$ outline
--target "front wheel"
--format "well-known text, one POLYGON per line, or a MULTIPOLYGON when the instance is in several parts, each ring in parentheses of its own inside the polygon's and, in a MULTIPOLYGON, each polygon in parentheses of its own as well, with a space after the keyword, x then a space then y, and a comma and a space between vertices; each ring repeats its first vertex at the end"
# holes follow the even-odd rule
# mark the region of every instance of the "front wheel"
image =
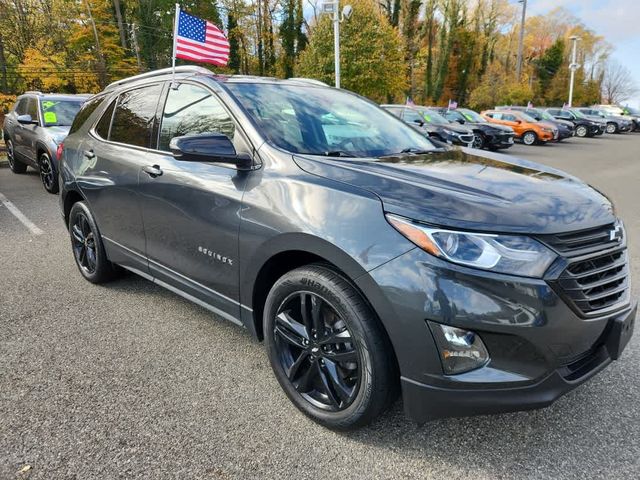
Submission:
POLYGON ((579 125, 576 129, 575 132, 576 136, 583 138, 587 136, 589 132, 588 131, 587 127, 583 125, 579 125))
POLYGON ((618 132, 618 128, 616 124, 614 123, 607 123, 606 130, 607 133, 609 134, 613 134, 618 132))
POLYGON ((10 168, 13 173, 19 174, 26 173, 27 165, 23 163, 16 158, 15 153, 14 146, 11 139, 6 140, 7 153, 7 157, 10 168))
POLYGON ((49 193, 54 194, 58 193, 59 188, 58 181, 57 173, 54 167, 53 162, 51 158, 48 153, 44 152, 39 156, 39 167, 41 180, 45 189, 49 193))
POLYGON ((397 373, 390 344, 377 318, 360 294, 344 277, 322 265, 311 265, 293 270, 279 279, 272 288, 267 298, 264 311, 264 331, 268 356, 275 375, 284 391, 297 408, 315 421, 327 427, 342 430, 355 428, 368 424, 390 405, 396 394, 397 373))
POLYGON ((535 132, 531 131, 527 132, 523 135, 522 140, 524 144, 529 146, 533 145, 537 142, 538 138, 535 132))
POLYGON ((484 148, 486 144, 486 140, 483 134, 481 133, 475 133, 472 145, 473 148, 480 149, 484 148))

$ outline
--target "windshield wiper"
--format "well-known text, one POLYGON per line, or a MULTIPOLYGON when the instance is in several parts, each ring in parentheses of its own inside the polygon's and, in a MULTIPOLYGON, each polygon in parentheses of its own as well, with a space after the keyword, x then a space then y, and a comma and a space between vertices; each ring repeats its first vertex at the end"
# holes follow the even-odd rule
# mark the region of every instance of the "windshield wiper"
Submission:
POLYGON ((358 156, 352 153, 340 150, 333 150, 335 151, 330 151, 322 152, 321 155, 331 157, 332 157, 354 158, 358 156))
POLYGON ((395 157, 405 155, 415 155, 428 154, 446 151, 445 148, 438 147, 431 149, 425 150, 427 149, 422 149, 411 147, 403 149, 399 152, 378 157, 380 158, 395 157))

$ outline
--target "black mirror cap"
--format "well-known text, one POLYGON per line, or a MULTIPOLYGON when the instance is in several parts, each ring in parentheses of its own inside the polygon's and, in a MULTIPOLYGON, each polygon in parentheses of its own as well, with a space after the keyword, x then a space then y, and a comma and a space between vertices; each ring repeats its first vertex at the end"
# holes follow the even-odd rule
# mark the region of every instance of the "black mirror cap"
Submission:
POLYGON ((228 163, 236 165, 239 170, 247 170, 251 168, 252 162, 250 155, 244 154, 237 154, 234 145, 227 135, 220 133, 200 133, 202 134, 188 135, 171 138, 169 147, 175 159, 183 161, 228 163))
POLYGON ((422 127, 423 125, 424 127, 425 122, 419 119, 414 119, 413 121, 417 124, 422 127))
POLYGON ((31 116, 32 115, 25 114, 23 115, 19 115, 17 118, 18 123, 27 125, 30 124, 37 124, 38 122, 34 120, 31 116))

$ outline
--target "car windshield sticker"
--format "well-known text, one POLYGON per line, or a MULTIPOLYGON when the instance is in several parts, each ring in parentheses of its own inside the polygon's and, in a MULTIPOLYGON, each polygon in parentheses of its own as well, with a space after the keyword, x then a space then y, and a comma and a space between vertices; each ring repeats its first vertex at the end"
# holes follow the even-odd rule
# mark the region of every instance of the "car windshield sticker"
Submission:
POLYGON ((473 119, 473 118, 470 114, 466 113, 463 114, 463 115, 468 121, 472 121, 473 119))
POLYGON ((57 116, 55 112, 49 111, 45 111, 44 114, 44 120, 46 124, 53 124, 57 123, 57 116))
POLYGON ((427 122, 431 122, 431 116, 425 113, 426 114, 423 114, 424 117, 427 122))
POLYGON ((42 104, 44 110, 47 110, 56 105, 56 102, 52 101, 43 101, 42 104))

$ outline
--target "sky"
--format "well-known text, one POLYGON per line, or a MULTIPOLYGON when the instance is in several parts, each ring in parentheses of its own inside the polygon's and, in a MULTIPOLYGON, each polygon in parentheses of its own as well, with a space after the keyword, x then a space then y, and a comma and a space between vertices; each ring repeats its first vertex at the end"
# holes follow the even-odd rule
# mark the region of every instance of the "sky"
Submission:
MULTIPOLYGON (((604 36, 614 47, 613 57, 628 68, 632 73, 640 89, 640 0, 528 0, 527 9, 527 15, 544 14, 557 7, 563 7, 582 20, 585 26, 604 36)), ((640 108, 640 93, 636 99, 630 100, 629 104, 640 108)))

